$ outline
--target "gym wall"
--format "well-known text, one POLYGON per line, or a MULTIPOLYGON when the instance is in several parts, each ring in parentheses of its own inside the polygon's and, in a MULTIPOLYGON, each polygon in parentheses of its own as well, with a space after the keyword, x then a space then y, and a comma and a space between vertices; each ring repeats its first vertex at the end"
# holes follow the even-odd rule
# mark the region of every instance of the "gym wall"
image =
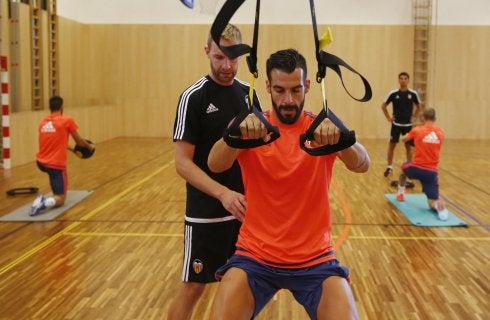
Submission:
MULTIPOLYGON (((206 15, 200 23, 188 23, 174 20, 159 24, 158 19, 143 21, 126 21, 105 12, 110 19, 105 23, 101 21, 104 11, 90 15, 77 7, 77 17, 59 17, 60 94, 65 98, 65 113, 73 116, 80 126, 80 133, 96 142, 107 140, 120 136, 153 137, 171 137, 178 95, 187 87, 209 71, 209 63, 203 50, 213 18, 206 15)), ((400 71, 413 72, 413 29, 410 12, 401 13, 390 7, 388 11, 397 12, 395 17, 375 8, 358 19, 363 23, 353 24, 356 17, 342 21, 336 14, 334 23, 328 23, 333 32, 334 42, 325 49, 339 56, 364 75, 372 85, 374 98, 368 103, 358 103, 346 95, 336 74, 327 72, 327 97, 332 108, 361 139, 374 138, 387 139, 389 127, 379 107, 389 90, 398 87, 397 76, 400 71), (380 13, 396 20, 383 24, 366 18, 380 13)), ((490 123, 489 100, 485 93, 490 83, 485 71, 489 70, 487 58, 490 54, 490 27, 475 19, 478 24, 439 24, 432 26, 428 98, 424 105, 435 107, 438 113, 438 121, 450 139, 490 139, 490 133, 487 128, 490 123)), ((293 20, 293 15, 284 17, 293 23, 285 24, 269 20, 260 25, 258 56, 259 77, 255 86, 266 109, 270 104, 270 99, 265 90, 265 61, 270 53, 283 48, 293 47, 301 51, 309 62, 311 89, 307 96, 306 109, 319 112, 321 105, 320 87, 314 80, 316 70, 311 23, 305 17, 302 23, 293 20)), ((11 158, 14 166, 33 161, 37 147, 37 123, 48 111, 47 107, 41 111, 29 111, 29 70, 26 66, 22 78, 22 110, 11 114, 11 158)), ((253 10, 233 22, 241 27, 245 43, 251 43, 253 27, 253 10)), ((356 96, 362 95, 359 79, 344 71, 347 88, 356 96)), ((182 19, 204 16, 186 8, 176 0, 164 0, 167 4, 173 1, 182 19)), ((5 18, 2 22, 2 55, 8 50, 5 18)), ((250 75, 243 57, 238 76, 248 82, 250 75)), ((21 63, 29 64, 29 49, 26 44, 21 63)), ((327 23, 321 18, 318 27, 320 33, 326 30, 327 23)), ((303 10, 308 14, 307 1, 303 1, 303 10)), ((359 5, 358 1, 346 1, 352 6, 359 5)), ((60 8, 69 1, 58 0, 60 8)), ((27 32, 21 41, 29 43, 27 32)), ((85 0, 88 7, 97 2, 85 0)), ((21 18, 28 20, 28 9, 21 18)), ((7 1, 1 0, 4 9, 7 1)))

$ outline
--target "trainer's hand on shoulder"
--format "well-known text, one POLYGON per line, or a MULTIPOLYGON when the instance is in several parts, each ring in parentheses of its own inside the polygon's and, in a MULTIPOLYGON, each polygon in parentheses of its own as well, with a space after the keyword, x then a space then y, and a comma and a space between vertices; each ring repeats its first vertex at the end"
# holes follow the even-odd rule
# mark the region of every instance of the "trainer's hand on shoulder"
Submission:
POLYGON ((325 145, 334 145, 338 143, 340 136, 340 130, 330 119, 326 118, 321 123, 314 131, 314 141, 311 141, 310 143, 312 147, 317 147, 325 145))
POLYGON ((267 133, 267 130, 264 125, 257 116, 253 114, 249 114, 241 123, 239 127, 242 135, 242 139, 258 139, 266 137, 267 133))
POLYGON ((238 192, 229 189, 223 193, 219 198, 224 208, 236 217, 239 221, 243 221, 245 215, 246 203, 245 196, 238 192))

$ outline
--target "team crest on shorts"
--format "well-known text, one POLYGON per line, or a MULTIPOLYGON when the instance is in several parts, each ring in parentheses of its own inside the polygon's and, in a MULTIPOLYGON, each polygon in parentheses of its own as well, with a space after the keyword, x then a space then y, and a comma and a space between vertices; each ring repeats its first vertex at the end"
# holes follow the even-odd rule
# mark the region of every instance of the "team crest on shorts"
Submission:
POLYGON ((193 262, 193 269, 196 274, 198 274, 202 272, 203 268, 203 264, 199 259, 195 259, 193 262))

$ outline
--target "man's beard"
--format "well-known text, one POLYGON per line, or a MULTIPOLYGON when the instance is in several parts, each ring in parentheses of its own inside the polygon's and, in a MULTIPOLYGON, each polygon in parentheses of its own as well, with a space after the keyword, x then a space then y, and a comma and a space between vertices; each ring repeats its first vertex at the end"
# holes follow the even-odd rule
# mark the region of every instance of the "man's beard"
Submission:
POLYGON ((299 105, 301 106, 291 105, 282 105, 278 107, 272 100, 272 104, 278 119, 283 123, 286 124, 292 124, 296 123, 300 116, 304 106, 304 101, 299 105), (296 111, 293 116, 293 114, 287 114, 283 116, 280 111, 292 111, 290 110, 294 110, 296 111))
POLYGON ((224 84, 229 83, 233 81, 235 76, 236 76, 236 72, 234 70, 229 73, 229 74, 225 76, 223 72, 222 74, 219 69, 214 69, 212 63, 211 65, 211 71, 214 77, 219 83, 223 85, 224 84))

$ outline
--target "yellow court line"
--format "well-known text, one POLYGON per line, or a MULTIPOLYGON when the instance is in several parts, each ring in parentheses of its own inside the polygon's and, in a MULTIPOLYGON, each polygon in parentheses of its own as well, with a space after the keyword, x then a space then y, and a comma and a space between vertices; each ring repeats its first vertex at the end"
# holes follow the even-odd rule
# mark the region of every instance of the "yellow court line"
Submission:
POLYGON ((123 232, 125 233, 103 232, 100 233, 96 232, 68 232, 64 235, 72 236, 95 237, 184 237, 184 233, 178 234, 172 233, 168 234, 164 233, 131 233, 123 232))
MULTIPOLYGON (((27 259, 52 243, 56 240, 70 231, 81 224, 81 222, 74 222, 62 230, 47 239, 41 243, 4 266, 0 270, 0 275, 1 275, 27 259)), ((100 211, 135 189, 155 176, 167 168, 174 163, 174 160, 171 160, 150 175, 143 179, 139 181, 127 189, 116 195, 100 206, 91 211, 82 217, 80 220, 85 221, 92 217, 100 211)))
POLYGON ((348 240, 349 239, 361 240, 372 239, 401 240, 427 240, 458 241, 489 241, 490 237, 452 237, 440 236, 442 237, 436 236, 349 236, 348 240))
POLYGON ((174 163, 174 160, 172 160, 166 164, 162 167, 150 175, 134 184, 134 185, 123 191, 110 199, 104 204, 93 210, 87 214, 83 216, 80 220, 85 221, 89 219, 96 214, 113 203, 129 193, 158 174, 162 171, 166 169, 172 164, 174 163))
MULTIPOLYGON (((349 236, 346 240, 364 240, 368 239, 379 240, 426 240, 449 241, 490 241, 490 237, 449 237, 427 236, 349 236)), ((138 233, 124 232, 120 233, 110 232, 65 232, 65 235, 72 236, 99 237, 184 237, 183 233, 138 233)), ((341 236, 333 236, 333 238, 338 238, 341 236)))

